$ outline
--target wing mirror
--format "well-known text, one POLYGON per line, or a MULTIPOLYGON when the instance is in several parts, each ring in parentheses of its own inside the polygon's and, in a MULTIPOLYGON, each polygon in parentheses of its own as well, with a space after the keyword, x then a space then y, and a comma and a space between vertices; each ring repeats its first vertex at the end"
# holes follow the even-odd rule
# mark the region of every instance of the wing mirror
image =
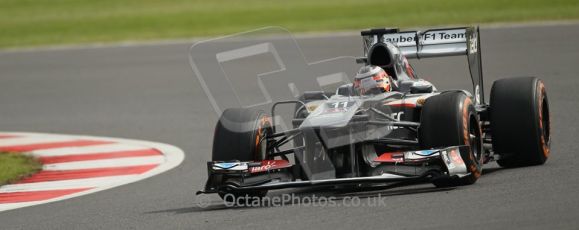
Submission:
POLYGON ((410 91, 412 94, 427 93, 432 93, 433 91, 433 87, 432 85, 420 84, 414 84, 410 86, 410 91))

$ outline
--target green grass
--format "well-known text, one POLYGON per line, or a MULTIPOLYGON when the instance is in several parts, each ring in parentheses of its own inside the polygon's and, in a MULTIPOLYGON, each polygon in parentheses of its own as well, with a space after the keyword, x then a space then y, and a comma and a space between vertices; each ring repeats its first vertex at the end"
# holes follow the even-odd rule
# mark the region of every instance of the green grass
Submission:
POLYGON ((0 0, 0 48, 60 44, 106 42, 128 40, 144 40, 221 35, 238 32, 265 26, 283 26, 294 32, 346 30, 357 30, 362 28, 392 26, 403 27, 455 24, 475 24, 488 23, 579 19, 579 1, 575 0, 385 0, 245 0, 213 0, 209 1, 191 0, 0 0))
POLYGON ((36 160, 32 157, 22 154, 16 153, 12 153, 0 152, 0 186, 9 183, 14 182, 22 178, 30 175, 40 170, 42 165, 36 160))

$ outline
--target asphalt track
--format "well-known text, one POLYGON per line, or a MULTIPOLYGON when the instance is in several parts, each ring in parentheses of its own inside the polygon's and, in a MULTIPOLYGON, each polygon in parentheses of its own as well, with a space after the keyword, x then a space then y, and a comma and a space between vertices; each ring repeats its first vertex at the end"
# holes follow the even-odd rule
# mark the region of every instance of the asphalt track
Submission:
MULTIPOLYGON (((553 145, 551 159, 543 166, 504 170, 493 164, 487 165, 484 175, 475 185, 448 190, 434 190, 430 184, 361 194, 362 200, 377 196, 386 197, 385 205, 378 207, 303 207, 297 206, 227 209, 212 195, 212 206, 204 209, 196 207, 194 191, 202 188, 206 178, 205 163, 210 157, 213 128, 216 118, 208 100, 188 64, 188 48, 192 43, 14 52, 0 52, 0 130, 65 133, 140 139, 162 142, 178 146, 185 151, 186 157, 181 166, 163 174, 132 184, 78 198, 0 213, 0 229, 273 229, 501 229, 511 228, 528 229, 576 229, 579 225, 579 172, 577 138, 579 134, 579 81, 576 69, 579 62, 579 25, 550 26, 482 29, 483 60, 487 92, 493 80, 506 76, 536 75, 544 79, 548 91, 551 109, 553 145)), ((360 37, 353 36, 303 38, 299 40, 305 56, 312 61, 344 55, 360 55, 360 37)), ((461 58, 448 59, 415 63, 416 70, 442 88, 468 87, 468 81, 454 83, 454 69, 465 65, 461 58)), ((249 63, 248 69, 259 64, 249 63)))

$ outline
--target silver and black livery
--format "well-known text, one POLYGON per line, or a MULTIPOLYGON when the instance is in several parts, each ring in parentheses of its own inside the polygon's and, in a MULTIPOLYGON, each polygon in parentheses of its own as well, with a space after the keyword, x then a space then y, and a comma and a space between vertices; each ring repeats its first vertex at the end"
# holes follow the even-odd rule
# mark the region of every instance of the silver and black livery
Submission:
POLYGON ((318 92, 307 92, 294 101, 275 102, 270 112, 243 108, 232 108, 224 111, 216 126, 213 147, 212 161, 207 163, 209 178, 202 193, 219 193, 222 197, 226 195, 258 197, 264 196, 268 190, 295 187, 347 185, 370 187, 401 182, 431 182, 437 186, 453 186, 474 184, 481 175, 483 164, 496 160, 503 168, 543 164, 550 154, 550 120, 547 96, 543 81, 533 77, 506 78, 493 82, 489 104, 484 98, 480 39, 478 27, 436 29, 421 31, 400 31, 396 29, 374 29, 361 32, 365 57, 357 59, 359 63, 382 67, 393 80, 393 91, 360 96, 351 84, 338 87, 334 93, 318 92), (472 90, 440 90, 427 81, 418 78, 406 58, 433 58, 454 55, 466 56, 473 85, 472 90), (275 113, 279 104, 295 104, 291 129, 281 130, 276 126, 275 113))

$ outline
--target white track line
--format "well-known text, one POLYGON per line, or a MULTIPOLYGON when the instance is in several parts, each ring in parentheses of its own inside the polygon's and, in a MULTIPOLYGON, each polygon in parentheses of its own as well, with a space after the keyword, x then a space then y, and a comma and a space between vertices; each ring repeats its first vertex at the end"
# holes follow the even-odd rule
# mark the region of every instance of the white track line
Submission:
POLYGON ((13 138, 6 138, 1 140, 3 141, 0 141, 0 147, 13 146, 39 144, 57 142, 71 141, 71 139, 70 138, 62 137, 15 137, 13 138))
POLYGON ((110 152, 125 151, 144 150, 151 149, 151 147, 136 145, 131 145, 116 143, 111 144, 107 144, 91 146, 79 147, 70 147, 58 148, 39 150, 32 151, 32 155, 39 157, 50 157, 54 156, 75 155, 89 154, 110 152))
POLYGON ((50 190, 65 189, 69 189, 89 187, 109 186, 124 181, 128 181, 135 178, 138 175, 124 175, 122 176, 113 176, 93 178, 83 179, 78 179, 58 181, 39 182, 7 185, 0 187, 0 193, 17 192, 40 191, 50 190))
POLYGON ((49 164, 43 165, 43 170, 68 170, 91 169, 100 168, 123 167, 136 166, 143 165, 160 164, 165 162, 164 156, 160 155, 160 156, 131 157, 123 158, 119 158, 100 160, 80 161, 61 163, 49 164))

